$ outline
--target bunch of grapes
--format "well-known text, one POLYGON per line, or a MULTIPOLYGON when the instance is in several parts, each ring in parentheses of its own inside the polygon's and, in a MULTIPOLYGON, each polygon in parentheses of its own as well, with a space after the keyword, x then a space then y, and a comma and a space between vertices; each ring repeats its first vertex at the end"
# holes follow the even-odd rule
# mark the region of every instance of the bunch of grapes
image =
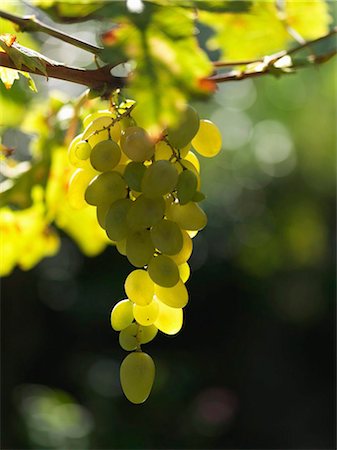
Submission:
POLYGON ((196 111, 188 105, 179 124, 162 132, 159 138, 154 139, 142 128, 138 126, 132 115, 135 105, 132 100, 121 103, 114 111, 99 111, 86 117, 84 121, 85 131, 75 138, 69 148, 70 162, 77 168, 69 183, 69 199, 73 206, 78 208, 88 204, 97 207, 97 220, 117 249, 136 268, 127 277, 124 285, 126 298, 118 302, 113 308, 111 314, 112 329, 119 331, 119 341, 122 348, 131 352, 123 361, 120 370, 121 387, 131 403, 143 403, 149 395, 154 381, 155 367, 152 358, 141 350, 141 346, 153 340, 158 331, 174 336, 181 328, 183 323, 183 309, 188 301, 188 293, 185 284, 190 274, 188 261, 192 253, 192 238, 207 225, 207 216, 198 203, 205 198, 200 189, 200 164, 192 148, 205 157, 215 156, 221 149, 221 136, 216 126, 208 120, 200 120, 196 111))

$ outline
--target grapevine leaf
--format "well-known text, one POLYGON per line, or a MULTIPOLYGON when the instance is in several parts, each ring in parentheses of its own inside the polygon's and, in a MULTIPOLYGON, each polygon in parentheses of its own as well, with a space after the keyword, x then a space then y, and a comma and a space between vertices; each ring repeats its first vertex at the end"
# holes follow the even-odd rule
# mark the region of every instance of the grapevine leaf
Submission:
MULTIPOLYGON (((33 5, 38 7, 50 16, 54 21, 62 23, 74 23, 86 21, 92 18, 92 15, 104 5, 105 1, 99 0, 94 1, 92 0, 32 0, 33 5)), ((112 2, 118 4, 124 2, 112 2)))
POLYGON ((198 17, 199 21, 213 28, 216 33, 207 41, 207 47, 211 50, 221 50, 222 56, 228 60, 255 59, 287 47, 288 43, 294 40, 294 32, 303 39, 313 39, 327 33, 331 18, 328 11, 328 6, 324 0, 296 2, 287 0, 281 14, 275 2, 265 2, 255 1, 249 13, 236 14, 220 13, 215 14, 209 11, 200 11, 198 17))
POLYGON ((5 84, 6 89, 10 89, 12 86, 15 80, 18 80, 20 75, 24 76, 27 80, 29 88, 34 92, 38 92, 35 84, 33 80, 30 75, 26 72, 20 71, 13 69, 2 67, 0 67, 0 77, 1 81, 5 84))
POLYGON ((240 13, 246 11, 248 11, 251 5, 252 1, 243 0, 239 1, 235 0, 227 0, 223 1, 213 0, 205 0, 207 1, 199 0, 150 0, 150 2, 158 4, 164 6, 177 6, 187 8, 197 8, 198 10, 202 10, 216 12, 227 12, 240 13))
POLYGON ((6 67, 0 67, 0 78, 1 80, 4 84, 6 88, 6 89, 10 89, 14 83, 15 80, 19 79, 19 73, 17 70, 5 68, 6 67))
POLYGON ((194 28, 193 17, 188 10, 176 7, 162 7, 147 3, 144 14, 135 14, 128 19, 121 20, 118 27, 113 30, 113 38, 110 45, 106 44, 101 56, 106 62, 113 63, 119 62, 122 57, 134 61, 135 69, 130 77, 129 92, 140 105, 139 109, 146 111, 141 120, 143 126, 154 132, 168 124, 174 123, 179 117, 179 113, 192 94, 205 94, 210 92, 201 81, 212 73, 212 68, 207 56, 200 48, 194 35, 194 28), (172 22, 172 13, 175 17, 172 22))
POLYGON ((46 65, 48 64, 55 65, 59 65, 61 64, 48 58, 39 53, 34 50, 24 47, 14 41, 11 45, 7 45, 8 43, 8 35, 0 35, 0 46, 3 51, 8 54, 9 57, 12 61, 16 67, 19 71, 24 65, 33 71, 39 71, 47 76, 46 65))

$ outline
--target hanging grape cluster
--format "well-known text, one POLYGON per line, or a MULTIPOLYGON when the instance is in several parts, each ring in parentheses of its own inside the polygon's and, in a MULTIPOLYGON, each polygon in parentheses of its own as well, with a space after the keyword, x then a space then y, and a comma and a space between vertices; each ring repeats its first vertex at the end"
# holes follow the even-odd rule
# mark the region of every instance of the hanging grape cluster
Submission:
POLYGON ((73 140, 69 148, 69 157, 71 164, 77 167, 69 183, 69 200, 76 209, 88 204, 97 207, 97 220, 117 249, 136 268, 127 276, 124 286, 126 298, 118 302, 113 308, 111 314, 112 329, 119 331, 119 341, 122 349, 132 352, 121 362, 120 377, 122 388, 127 398, 134 403, 143 403, 150 394, 155 374, 155 367, 152 358, 141 350, 141 346, 153 340, 158 331, 174 336, 181 328, 183 323, 183 309, 188 301, 188 293, 185 284, 190 274, 188 261, 192 253, 192 238, 207 224, 207 216, 198 203, 205 198, 200 189, 199 161, 192 148, 205 157, 215 156, 221 149, 221 136, 216 126, 208 120, 200 120, 196 111, 191 106, 187 107, 178 125, 163 131, 159 138, 154 139, 142 128, 138 126, 132 115, 135 104, 130 100, 122 103, 112 111, 99 111, 86 117, 84 121, 84 131, 73 140))

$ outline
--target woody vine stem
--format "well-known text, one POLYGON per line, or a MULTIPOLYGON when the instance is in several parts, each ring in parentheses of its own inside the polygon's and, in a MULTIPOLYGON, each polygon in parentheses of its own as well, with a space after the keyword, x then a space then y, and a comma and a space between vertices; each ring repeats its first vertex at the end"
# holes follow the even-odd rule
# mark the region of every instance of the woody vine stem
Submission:
MULTIPOLYGON (((317 43, 329 39, 337 33, 337 26, 327 34, 311 41, 305 42, 289 50, 284 50, 257 60, 239 61, 213 61, 214 73, 206 80, 216 83, 245 79, 269 74, 280 75, 292 73, 299 68, 322 64, 337 54, 337 49, 318 55, 313 53, 312 48, 317 43), (293 62, 292 55, 305 49, 309 49, 310 54, 298 62, 293 62), (277 65, 278 61, 288 56, 289 58, 286 65, 277 65), (238 67, 236 69, 225 72, 218 71, 225 67, 238 67)), ((115 65, 108 65, 95 69, 86 69, 68 66, 61 63, 53 64, 46 59, 46 75, 37 69, 33 70, 26 66, 18 68, 6 52, 0 52, 0 66, 43 76, 60 79, 89 87, 106 93, 126 85, 127 77, 116 77, 111 74, 111 70, 115 65)), ((0 10, 0 18, 6 19, 17 25, 21 31, 34 32, 42 32, 76 47, 94 54, 96 58, 100 56, 102 48, 83 41, 49 26, 32 16, 21 17, 0 10)))

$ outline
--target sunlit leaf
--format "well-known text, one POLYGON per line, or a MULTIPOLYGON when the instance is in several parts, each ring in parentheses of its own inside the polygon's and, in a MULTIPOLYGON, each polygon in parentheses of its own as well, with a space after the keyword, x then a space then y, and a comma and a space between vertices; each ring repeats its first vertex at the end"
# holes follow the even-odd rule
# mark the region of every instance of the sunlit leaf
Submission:
POLYGON ((221 50, 222 56, 228 60, 253 59, 281 50, 287 46, 289 42, 294 42, 292 30, 304 39, 313 39, 327 33, 330 20, 327 3, 323 0, 297 2, 292 0, 286 0, 284 11, 276 8, 276 2, 267 2, 255 1, 249 13, 235 14, 220 13, 215 14, 210 12, 200 11, 199 20, 215 29, 215 35, 210 38, 207 43, 208 48, 212 50, 221 50))

